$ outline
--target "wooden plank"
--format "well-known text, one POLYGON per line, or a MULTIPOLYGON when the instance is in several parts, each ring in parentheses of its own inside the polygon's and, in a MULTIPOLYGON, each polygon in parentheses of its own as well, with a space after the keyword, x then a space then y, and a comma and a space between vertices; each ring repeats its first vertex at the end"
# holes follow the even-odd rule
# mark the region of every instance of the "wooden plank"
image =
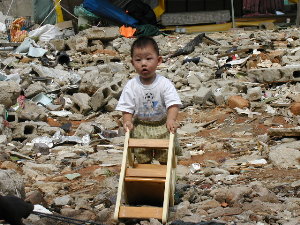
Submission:
POLYGON ((127 168, 126 171, 126 177, 146 177, 161 178, 165 178, 166 176, 166 170, 167 166, 165 165, 146 164, 134 164, 136 165, 132 168, 127 168))
POLYGON ((120 209, 119 214, 119 218, 131 218, 142 219, 151 218, 162 219, 162 208, 160 207, 139 207, 125 206, 121 206, 120 209))
POLYGON ((170 133, 170 137, 168 149, 168 154, 167 167, 166 178, 164 194, 163 210, 162 215, 162 222, 163 224, 167 223, 168 215, 170 200, 171 189, 171 185, 172 175, 171 177, 172 169, 173 165, 172 164, 174 160, 173 157, 175 157, 174 152, 174 140, 175 136, 174 133, 170 133))
POLYGON ((114 220, 118 221, 118 217, 121 203, 123 190, 124 188, 124 181, 126 169, 127 164, 128 142, 130 136, 130 132, 128 130, 125 135, 124 146, 122 162, 120 175, 118 189, 116 203, 114 215, 114 220))
POLYGON ((167 139, 138 139, 130 138, 129 141, 129 148, 147 148, 164 149, 168 149, 169 144, 169 140, 167 139))
POLYGON ((159 178, 153 178, 137 177, 125 177, 125 182, 147 182, 152 183, 150 182, 157 183, 164 183, 165 181, 165 179, 159 178))

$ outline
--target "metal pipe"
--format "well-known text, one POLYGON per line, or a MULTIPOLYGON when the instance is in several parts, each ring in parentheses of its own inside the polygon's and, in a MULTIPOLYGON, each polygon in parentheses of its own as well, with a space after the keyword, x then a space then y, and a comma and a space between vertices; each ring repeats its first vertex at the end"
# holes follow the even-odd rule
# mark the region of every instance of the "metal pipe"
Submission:
POLYGON ((232 27, 235 28, 236 27, 235 23, 235 19, 234 6, 234 0, 231 0, 232 14, 232 27))

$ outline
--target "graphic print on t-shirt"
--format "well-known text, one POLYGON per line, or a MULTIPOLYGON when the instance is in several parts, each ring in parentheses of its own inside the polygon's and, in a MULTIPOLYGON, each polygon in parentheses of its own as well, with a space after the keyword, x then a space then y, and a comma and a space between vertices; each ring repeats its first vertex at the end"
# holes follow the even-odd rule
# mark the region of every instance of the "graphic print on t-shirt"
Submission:
POLYGON ((155 109, 158 107, 158 101, 154 101, 154 94, 150 92, 146 92, 148 93, 145 93, 144 99, 145 101, 143 102, 144 110, 145 113, 149 114, 149 116, 153 116, 154 112, 158 110, 155 109))

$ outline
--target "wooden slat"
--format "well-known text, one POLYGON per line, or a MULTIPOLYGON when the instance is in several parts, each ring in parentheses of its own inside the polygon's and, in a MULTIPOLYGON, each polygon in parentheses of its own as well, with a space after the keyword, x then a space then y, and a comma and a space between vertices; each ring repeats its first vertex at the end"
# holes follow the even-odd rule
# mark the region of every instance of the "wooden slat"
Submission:
POLYGON ((138 139, 130 138, 128 144, 129 148, 149 148, 164 149, 168 149, 169 144, 169 140, 167 139, 138 139))
POLYGON ((164 183, 165 181, 165 179, 161 178, 153 178, 137 177, 126 177, 125 180, 125 182, 145 182, 160 183, 164 183))
POLYGON ((162 208, 158 207, 137 207, 125 206, 121 206, 120 209, 119 214, 119 218, 133 218, 142 219, 151 218, 162 219, 162 208))
POLYGON ((130 132, 128 130, 125 135, 124 147, 122 161, 120 176, 119 181, 117 196, 115 210, 114 214, 114 218, 117 222, 119 213, 122 197, 122 195, 124 188, 124 181, 126 169, 127 160, 128 146, 128 141, 130 136, 130 132))
POLYGON ((161 178, 165 178, 166 176, 166 172, 167 166, 165 165, 147 164, 137 164, 133 167, 135 168, 128 168, 127 167, 125 176, 128 177, 146 177, 161 178))

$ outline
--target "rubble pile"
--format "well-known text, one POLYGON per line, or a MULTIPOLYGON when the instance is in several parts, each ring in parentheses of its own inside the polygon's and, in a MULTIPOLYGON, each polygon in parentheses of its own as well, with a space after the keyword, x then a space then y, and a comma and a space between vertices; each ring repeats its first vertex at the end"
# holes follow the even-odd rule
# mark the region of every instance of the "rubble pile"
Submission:
MULTIPOLYGON (((300 109, 300 30, 293 28, 276 30, 251 30, 237 29, 226 32, 206 34, 188 54, 173 54, 197 38, 197 34, 175 34, 155 37, 164 60, 158 69, 158 73, 168 78, 175 84, 183 103, 178 119, 181 125, 178 131, 183 153, 178 162, 175 204, 170 213, 170 221, 181 220, 185 222, 215 221, 230 224, 274 224, 297 225, 300 220, 300 147, 298 138, 300 133, 299 121, 300 109)), ((116 197, 124 136, 119 113, 114 110, 123 87, 128 79, 136 75, 130 60, 130 46, 134 39, 120 37, 117 27, 94 27, 64 38, 60 36, 49 41, 35 40, 36 48, 45 50, 45 54, 35 57, 32 51, 1 52, 0 91, 0 193, 17 195, 63 216, 111 224, 116 197)), ((51 220, 32 215, 25 221, 29 224, 54 224, 51 220)), ((156 220, 136 221, 140 224, 161 224, 156 220)))

